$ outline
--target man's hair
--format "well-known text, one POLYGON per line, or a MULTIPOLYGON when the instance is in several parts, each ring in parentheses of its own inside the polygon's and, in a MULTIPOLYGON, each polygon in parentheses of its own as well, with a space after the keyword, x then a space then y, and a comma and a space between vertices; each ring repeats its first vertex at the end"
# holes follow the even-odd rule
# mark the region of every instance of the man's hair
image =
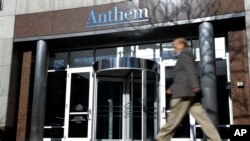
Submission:
POLYGON ((185 38, 176 38, 173 42, 173 43, 176 42, 182 44, 186 47, 188 47, 188 46, 187 42, 185 38))

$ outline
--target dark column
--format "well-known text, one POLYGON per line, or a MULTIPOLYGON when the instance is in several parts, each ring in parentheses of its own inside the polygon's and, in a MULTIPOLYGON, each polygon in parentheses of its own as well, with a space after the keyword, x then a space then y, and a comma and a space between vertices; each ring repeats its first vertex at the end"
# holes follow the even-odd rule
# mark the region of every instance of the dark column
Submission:
POLYGON ((214 124, 217 125, 218 123, 218 109, 217 94, 216 75, 215 54, 214 38, 213 31, 213 27, 211 23, 205 22, 199 26, 199 34, 200 46, 201 66, 201 87, 203 96, 203 100, 202 101, 207 111, 208 115, 214 124))
POLYGON ((41 40, 37 42, 36 61, 35 68, 34 87, 33 95, 32 114, 31 121, 30 140, 31 141, 42 141, 43 139, 43 129, 44 123, 45 103, 46 94, 47 74, 47 61, 48 55, 46 42, 42 40, 41 40))

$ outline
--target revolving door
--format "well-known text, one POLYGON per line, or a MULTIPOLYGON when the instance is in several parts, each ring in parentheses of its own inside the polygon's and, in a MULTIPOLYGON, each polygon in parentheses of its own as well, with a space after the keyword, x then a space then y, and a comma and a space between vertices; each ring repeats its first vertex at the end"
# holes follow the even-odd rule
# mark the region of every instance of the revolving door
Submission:
POLYGON ((158 98, 158 71, 159 67, 158 64, 153 61, 135 58, 116 58, 112 59, 107 59, 94 63, 95 76, 96 84, 95 83, 94 113, 93 137, 97 140, 119 140, 123 141, 132 140, 153 140, 158 130, 158 98))

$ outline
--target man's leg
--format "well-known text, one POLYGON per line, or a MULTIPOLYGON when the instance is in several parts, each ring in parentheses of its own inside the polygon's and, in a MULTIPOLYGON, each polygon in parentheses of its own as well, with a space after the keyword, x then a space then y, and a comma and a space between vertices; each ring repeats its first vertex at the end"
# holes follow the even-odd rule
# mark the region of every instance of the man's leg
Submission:
POLYGON ((190 114, 195 118, 198 124, 200 124, 203 131, 206 135, 208 137, 208 141, 221 141, 221 139, 217 129, 216 128, 207 115, 206 111, 205 110, 201 104, 202 103, 198 102, 196 103, 192 103, 192 104, 189 110, 190 114))
POLYGON ((181 121, 184 116, 187 112, 190 106, 191 102, 192 101, 188 98, 189 99, 181 98, 174 98, 176 99, 171 99, 170 106, 170 112, 168 113, 167 120, 166 124, 161 128, 157 136, 156 135, 156 140, 159 141, 170 141, 174 134, 177 127, 181 121))

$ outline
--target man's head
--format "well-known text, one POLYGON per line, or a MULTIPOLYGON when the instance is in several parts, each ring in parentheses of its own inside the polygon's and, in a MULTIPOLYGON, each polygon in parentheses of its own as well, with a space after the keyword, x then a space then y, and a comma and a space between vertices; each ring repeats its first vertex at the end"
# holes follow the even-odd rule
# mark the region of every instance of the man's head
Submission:
POLYGON ((188 47, 187 44, 187 42, 185 38, 179 38, 175 39, 172 43, 173 49, 174 47, 174 52, 175 54, 179 54, 184 48, 188 47))

